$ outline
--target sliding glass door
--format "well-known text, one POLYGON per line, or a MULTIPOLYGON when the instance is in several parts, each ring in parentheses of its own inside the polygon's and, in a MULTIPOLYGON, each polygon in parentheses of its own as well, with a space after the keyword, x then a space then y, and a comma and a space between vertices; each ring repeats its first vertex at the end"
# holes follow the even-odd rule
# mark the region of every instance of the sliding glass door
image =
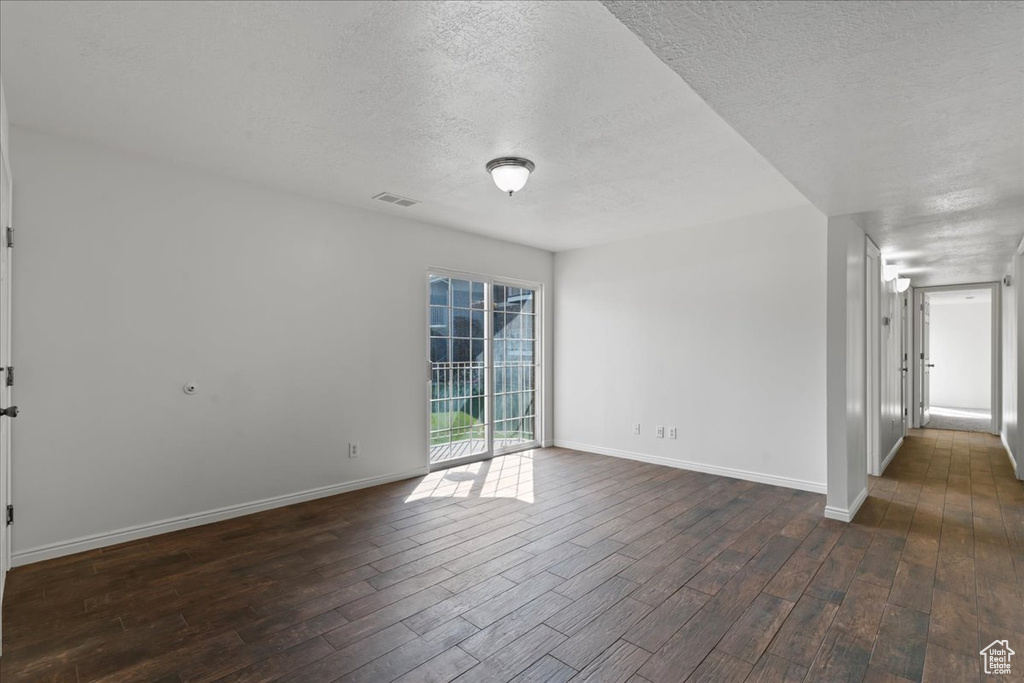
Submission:
POLYGON ((428 275, 430 433, 429 437, 430 461, 432 466, 444 466, 482 459, 501 453, 535 446, 537 423, 537 315, 538 293, 535 287, 452 273, 433 272, 428 275))
POLYGON ((494 443, 499 450, 535 442, 535 387, 536 329, 534 308, 536 292, 532 289, 494 284, 493 289, 494 311, 493 315, 494 417, 494 443))

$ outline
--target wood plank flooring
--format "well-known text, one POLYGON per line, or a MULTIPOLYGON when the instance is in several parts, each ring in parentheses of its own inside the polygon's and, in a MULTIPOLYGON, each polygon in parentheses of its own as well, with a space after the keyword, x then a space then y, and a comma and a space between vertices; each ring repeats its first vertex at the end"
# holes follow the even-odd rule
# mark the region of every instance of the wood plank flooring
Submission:
POLYGON ((1024 486, 1015 480, 999 440, 989 435, 928 430, 913 432, 883 478, 870 479, 870 496, 852 525, 823 519, 824 496, 602 456, 552 449, 540 450, 20 568, 11 571, 4 608, 3 681, 239 681, 366 681, 665 682, 696 681, 980 681, 979 648, 999 637, 1024 654, 1024 486))

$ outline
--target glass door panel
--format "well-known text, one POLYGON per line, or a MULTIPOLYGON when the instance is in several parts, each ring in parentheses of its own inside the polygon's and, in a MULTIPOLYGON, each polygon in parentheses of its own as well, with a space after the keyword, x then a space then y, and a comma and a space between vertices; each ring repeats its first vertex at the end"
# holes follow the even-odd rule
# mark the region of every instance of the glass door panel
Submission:
POLYGON ((430 357, 430 460, 431 464, 469 457, 481 457, 491 451, 488 413, 487 316, 487 283, 463 279, 429 275, 430 357))
POLYGON ((535 306, 536 292, 532 289, 495 284, 493 288, 494 384, 494 449, 508 449, 535 441, 536 389, 536 341, 535 306))

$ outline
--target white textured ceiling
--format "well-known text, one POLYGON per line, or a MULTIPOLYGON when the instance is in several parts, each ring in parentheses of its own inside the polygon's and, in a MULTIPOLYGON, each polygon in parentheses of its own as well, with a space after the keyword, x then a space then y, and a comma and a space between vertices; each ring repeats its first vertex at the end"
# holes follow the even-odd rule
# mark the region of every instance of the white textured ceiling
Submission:
POLYGON ((0 3, 0 61, 12 122, 149 155, 270 186, 554 250, 611 241, 806 203, 806 199, 626 28, 598 3, 562 2, 336 2, 5 2, 0 3), (526 189, 512 198, 500 194, 483 169, 489 158, 511 154, 530 157, 538 166, 526 189), (406 210, 369 200, 383 190, 423 201, 406 210))
POLYGON ((1024 231, 1024 2, 875 2, 605 2, 603 3, 819 208, 829 215, 852 214, 888 256, 902 265, 918 286, 999 279, 1024 231))

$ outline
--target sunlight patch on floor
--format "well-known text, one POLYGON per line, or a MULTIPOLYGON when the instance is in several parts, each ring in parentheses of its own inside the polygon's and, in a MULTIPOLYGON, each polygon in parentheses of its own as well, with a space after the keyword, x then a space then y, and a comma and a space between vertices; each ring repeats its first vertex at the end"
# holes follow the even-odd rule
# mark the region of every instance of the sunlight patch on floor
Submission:
POLYGON ((534 503, 533 476, 533 450, 437 471, 428 474, 407 498, 405 502, 428 498, 446 497, 451 498, 512 498, 529 503, 534 503))
POLYGON ((974 418, 991 419, 991 412, 987 410, 943 407, 932 406, 929 410, 932 415, 947 417, 957 417, 974 418))

